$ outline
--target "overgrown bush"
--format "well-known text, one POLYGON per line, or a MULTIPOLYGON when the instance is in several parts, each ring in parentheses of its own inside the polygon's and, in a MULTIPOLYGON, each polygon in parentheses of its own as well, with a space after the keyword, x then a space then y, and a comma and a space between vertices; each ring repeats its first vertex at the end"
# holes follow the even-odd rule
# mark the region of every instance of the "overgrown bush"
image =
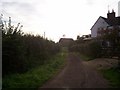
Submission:
POLYGON ((77 44, 75 44, 68 49, 71 51, 78 52, 91 58, 93 58, 100 57, 101 53, 101 48, 100 43, 94 40, 88 41, 83 41, 81 42, 80 40, 80 43, 77 39, 76 43, 77 44))
POLYGON ((101 56, 101 47, 99 42, 95 41, 92 41, 88 43, 85 48, 88 48, 84 50, 87 55, 93 57, 91 58, 96 58, 101 56))
POLYGON ((8 25, 6 24, 1 25, 2 35, 2 64, 3 68, 2 68, 3 73, 3 77, 8 74, 18 73, 22 73, 25 72, 30 69, 38 66, 44 64, 45 61, 50 59, 48 58, 54 55, 58 52, 59 52, 59 45, 52 41, 45 39, 42 37, 38 35, 37 36, 29 34, 25 34, 21 31, 22 25, 20 27, 20 23, 15 27, 14 28, 11 24, 11 18, 9 18, 9 22, 8 25))

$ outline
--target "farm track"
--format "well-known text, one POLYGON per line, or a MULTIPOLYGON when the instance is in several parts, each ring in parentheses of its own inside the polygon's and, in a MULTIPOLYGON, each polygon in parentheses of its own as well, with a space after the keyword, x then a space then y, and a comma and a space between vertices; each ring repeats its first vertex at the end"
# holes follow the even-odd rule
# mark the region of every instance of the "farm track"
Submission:
POLYGON ((103 77, 97 70, 87 63, 87 61, 82 60, 80 57, 72 53, 69 53, 66 60, 68 60, 65 62, 67 62, 65 67, 53 78, 46 83, 41 87, 39 88, 68 88, 66 89, 73 88, 109 88, 108 81, 103 78, 103 77))

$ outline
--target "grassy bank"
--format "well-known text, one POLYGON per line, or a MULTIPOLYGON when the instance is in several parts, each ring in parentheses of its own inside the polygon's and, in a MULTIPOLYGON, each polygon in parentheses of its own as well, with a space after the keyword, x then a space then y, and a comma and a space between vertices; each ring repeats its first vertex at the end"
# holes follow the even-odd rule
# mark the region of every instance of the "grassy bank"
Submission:
POLYGON ((110 85, 114 88, 120 88, 120 71, 119 73, 118 69, 111 68, 111 69, 106 70, 102 70, 103 76, 110 81, 110 85))
POLYGON ((8 76, 7 75, 4 79, 3 77, 3 88, 31 88, 36 89, 41 86, 56 73, 60 68, 64 66, 65 61, 66 53, 60 53, 58 54, 50 60, 43 65, 39 67, 35 68, 30 71, 26 72, 28 73, 20 74, 16 74, 8 76))

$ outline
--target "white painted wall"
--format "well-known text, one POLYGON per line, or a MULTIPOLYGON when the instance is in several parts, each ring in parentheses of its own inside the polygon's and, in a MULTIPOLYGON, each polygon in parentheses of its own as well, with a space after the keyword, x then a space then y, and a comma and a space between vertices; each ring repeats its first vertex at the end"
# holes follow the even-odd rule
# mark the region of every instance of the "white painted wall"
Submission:
POLYGON ((97 37, 97 32, 98 28, 107 28, 105 27, 109 26, 105 21, 103 18, 99 17, 97 21, 93 27, 92 26, 91 33, 91 37, 97 37))

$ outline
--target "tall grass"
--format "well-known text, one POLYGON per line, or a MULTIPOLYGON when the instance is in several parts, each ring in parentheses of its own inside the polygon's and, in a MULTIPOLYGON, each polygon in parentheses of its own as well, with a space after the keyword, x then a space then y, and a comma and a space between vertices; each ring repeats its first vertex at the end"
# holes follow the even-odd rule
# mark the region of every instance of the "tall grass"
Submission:
POLYGON ((41 86, 48 80, 52 77, 53 77, 53 76, 60 68, 64 66, 65 61, 66 53, 60 53, 56 55, 46 62, 45 64, 35 68, 23 74, 19 74, 9 75, 4 78, 3 79, 3 89, 7 88, 11 89, 10 88, 14 89, 17 88, 24 88, 28 89, 26 88, 36 89, 41 86))

